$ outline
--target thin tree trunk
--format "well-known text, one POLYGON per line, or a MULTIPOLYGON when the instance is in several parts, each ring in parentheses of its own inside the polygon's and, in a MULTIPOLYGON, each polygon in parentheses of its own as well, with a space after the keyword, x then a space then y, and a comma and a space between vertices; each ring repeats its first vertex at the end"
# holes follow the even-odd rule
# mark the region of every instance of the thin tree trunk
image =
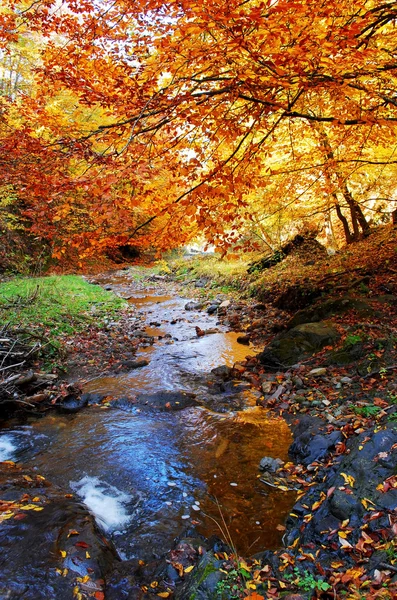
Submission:
MULTIPOLYGON (((347 243, 349 243, 360 238, 360 226, 362 231, 363 235, 368 235, 370 231, 369 225, 359 205, 355 200, 347 185, 346 181, 337 167, 335 160, 334 154, 327 135, 323 127, 318 123, 313 123, 312 126, 317 132, 320 138, 320 144, 327 159, 333 163, 332 170, 340 192, 343 196, 348 206, 350 211, 353 233, 352 235, 347 223, 346 217, 342 214, 340 206, 337 200, 336 193, 333 193, 337 215, 341 219, 343 226, 347 243), (349 234, 347 236, 347 230, 349 230, 349 234)), ((328 167, 326 172, 329 182, 332 183, 332 178, 328 167)))
POLYGON ((343 214, 337 198, 336 194, 333 194, 335 199, 335 206, 336 212, 338 217, 342 223, 347 244, 353 243, 354 239, 350 231, 349 225, 347 219, 343 214))

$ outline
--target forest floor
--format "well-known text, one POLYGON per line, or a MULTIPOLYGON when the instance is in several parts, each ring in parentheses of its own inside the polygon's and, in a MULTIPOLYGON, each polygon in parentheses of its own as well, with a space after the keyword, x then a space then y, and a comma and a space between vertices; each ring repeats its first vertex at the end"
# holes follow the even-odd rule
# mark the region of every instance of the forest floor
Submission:
MULTIPOLYGON (((267 348, 267 352, 218 372, 219 380, 238 379, 248 382, 258 394, 258 403, 266 409, 283 416, 291 425, 295 439, 290 451, 293 462, 280 464, 269 461, 264 467, 262 476, 265 486, 297 490, 298 500, 285 525, 285 548, 248 559, 236 558, 231 550, 207 547, 204 558, 200 550, 182 541, 173 552, 181 568, 175 596, 181 598, 247 598, 254 600, 277 598, 300 599, 304 598, 393 599, 397 593, 397 230, 386 227, 331 257, 300 249, 269 269, 248 274, 243 260, 225 267, 214 257, 179 259, 168 264, 162 263, 146 276, 136 273, 143 286, 149 277, 161 291, 177 284, 201 305, 195 309, 217 312, 219 321, 241 334, 240 343, 267 348), (306 340, 297 342, 296 332, 307 334, 307 323, 318 324, 308 332, 311 336, 324 326, 332 335, 314 352, 306 340), (210 580, 214 571, 218 574, 212 587, 210 580), (228 300, 220 307, 219 295, 228 300)), ((138 326, 134 313, 118 305, 111 318, 104 322, 102 316, 89 322, 76 333, 62 332, 62 348, 68 351, 52 364, 55 377, 60 366, 90 378, 106 363, 107 373, 128 370, 140 341, 131 345, 130 332, 138 326)), ((19 387, 20 400, 40 412, 71 398, 69 382, 47 381, 44 396, 30 387, 32 381, 19 387)), ((171 597, 170 587, 146 589, 144 581, 132 598, 171 597)), ((34 359, 32 370, 42 372, 42 359, 34 359)))

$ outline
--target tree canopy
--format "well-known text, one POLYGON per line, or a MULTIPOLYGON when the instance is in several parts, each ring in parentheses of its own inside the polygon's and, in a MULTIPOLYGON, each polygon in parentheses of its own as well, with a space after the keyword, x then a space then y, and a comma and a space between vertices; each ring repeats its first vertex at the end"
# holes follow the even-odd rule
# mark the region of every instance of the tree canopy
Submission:
POLYGON ((19 207, 34 234, 49 242, 56 257, 74 247, 82 254, 124 244, 163 249, 180 245, 200 232, 220 247, 234 247, 241 242, 276 244, 283 235, 306 226, 324 230, 331 237, 340 228, 349 243, 367 232, 372 222, 383 221, 396 209, 397 70, 396 2, 349 0, 319 2, 315 0, 199 0, 112 0, 37 0, 33 2, 6 0, 0 14, 1 65, 0 70, 0 173, 4 188, 18 198, 19 207))

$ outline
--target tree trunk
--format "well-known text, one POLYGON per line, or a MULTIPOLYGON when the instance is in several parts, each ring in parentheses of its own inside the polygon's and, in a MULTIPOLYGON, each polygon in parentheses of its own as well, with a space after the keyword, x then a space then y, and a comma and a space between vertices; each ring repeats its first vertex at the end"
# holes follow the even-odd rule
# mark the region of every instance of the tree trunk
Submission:
POLYGON ((337 198, 335 193, 334 195, 335 201, 335 206, 336 212, 338 217, 342 223, 347 244, 353 243, 354 239, 354 238, 351 233, 347 219, 343 214, 337 198))

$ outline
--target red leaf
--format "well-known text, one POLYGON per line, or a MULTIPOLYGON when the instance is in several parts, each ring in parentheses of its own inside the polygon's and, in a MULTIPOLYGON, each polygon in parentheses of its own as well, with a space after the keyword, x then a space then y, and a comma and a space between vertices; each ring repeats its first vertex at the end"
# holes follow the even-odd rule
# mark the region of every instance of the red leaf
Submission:
POLYGON ((75 547, 78 547, 85 548, 85 549, 90 547, 91 546, 87 543, 83 541, 80 541, 75 543, 75 547))

